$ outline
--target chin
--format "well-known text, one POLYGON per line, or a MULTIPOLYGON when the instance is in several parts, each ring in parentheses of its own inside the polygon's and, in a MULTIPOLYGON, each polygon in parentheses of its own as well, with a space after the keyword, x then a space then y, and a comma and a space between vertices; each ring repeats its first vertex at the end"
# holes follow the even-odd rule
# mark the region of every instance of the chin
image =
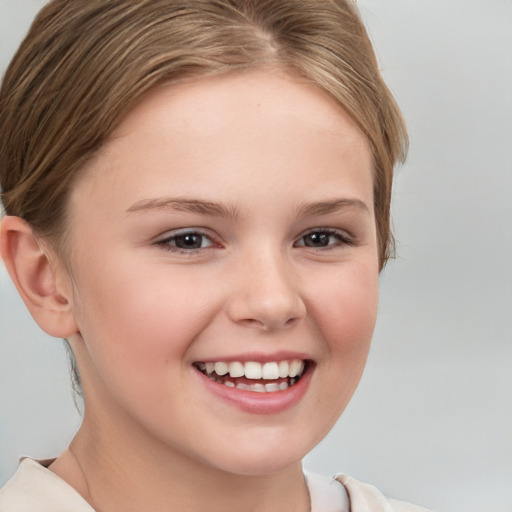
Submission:
POLYGON ((279 473, 299 464, 301 464, 302 458, 289 458, 285 459, 279 458, 277 461, 273 456, 269 455, 257 459, 249 460, 242 460, 239 458, 231 463, 227 463, 224 467, 218 468, 224 471, 235 475, 252 477, 269 475, 279 473))
POLYGON ((302 458, 317 444, 312 442, 305 446, 303 440, 298 440, 294 441, 292 436, 285 440, 277 443, 266 440, 260 436, 254 439, 249 446, 240 446, 237 450, 235 444, 232 445, 233 449, 228 452, 224 451, 220 457, 216 458, 214 465, 219 469, 226 472, 243 476, 260 476, 278 473, 297 465, 301 464, 302 458))

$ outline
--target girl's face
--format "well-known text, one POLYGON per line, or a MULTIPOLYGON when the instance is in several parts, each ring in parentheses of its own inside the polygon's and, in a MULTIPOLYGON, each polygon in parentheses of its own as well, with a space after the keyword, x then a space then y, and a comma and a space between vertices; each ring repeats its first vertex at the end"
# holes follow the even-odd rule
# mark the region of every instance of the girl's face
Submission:
POLYGON ((99 432, 115 428, 117 446, 144 447, 145 453, 169 454, 206 466, 240 474, 258 474, 277 471, 297 462, 326 435, 353 394, 365 364, 376 317, 378 282, 378 262, 372 188, 372 155, 368 142, 340 107, 321 90, 283 74, 260 71, 205 79, 155 91, 131 112, 73 190, 70 203, 69 277, 73 311, 79 330, 71 340, 82 373, 86 402, 85 424, 99 432))

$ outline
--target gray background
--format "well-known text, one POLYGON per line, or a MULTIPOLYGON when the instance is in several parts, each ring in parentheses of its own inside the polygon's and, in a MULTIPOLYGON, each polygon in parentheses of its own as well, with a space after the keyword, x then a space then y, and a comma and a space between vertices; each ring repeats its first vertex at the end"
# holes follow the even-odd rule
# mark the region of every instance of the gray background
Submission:
MULTIPOLYGON (((399 243, 399 258, 389 264, 382 276, 380 316, 366 373, 351 404, 327 439, 306 459, 307 468, 324 473, 344 472, 374 484, 387 494, 447 512, 512 512, 512 497, 512 119, 512 0, 359 0, 359 5, 375 44, 383 72, 404 111, 410 129, 411 147, 409 162, 397 172, 393 210, 395 229, 399 243)), ((70 391, 65 355, 61 343, 42 334, 29 317, 0 264, 0 486, 14 472, 20 454, 42 457, 55 455, 67 444, 79 422, 70 391)), ((4 69, 42 0, 0 0, 0 69, 4 69)))

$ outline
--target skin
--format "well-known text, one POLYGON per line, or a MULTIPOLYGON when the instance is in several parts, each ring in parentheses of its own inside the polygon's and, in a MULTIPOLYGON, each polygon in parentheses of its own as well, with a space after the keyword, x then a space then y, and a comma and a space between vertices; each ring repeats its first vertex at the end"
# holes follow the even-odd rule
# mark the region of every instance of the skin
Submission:
POLYGON ((84 385, 85 417, 71 447, 49 468, 74 486, 98 511, 177 510, 244 511, 309 511, 309 500, 302 474, 301 459, 324 437, 346 406, 359 381, 367 357, 376 316, 378 288, 378 258, 372 187, 372 155, 367 141, 343 110, 324 92, 283 73, 266 70, 209 78, 153 91, 130 114, 77 183, 70 198, 66 261, 52 262, 55 287, 68 312, 69 340, 76 355, 84 385), (314 362, 306 391, 298 403, 272 415, 246 412, 208 391, 192 364, 197 361, 277 355, 283 351, 297 353, 314 362), (185 230, 202 232, 200 249, 178 249, 172 236, 185 230), (160 205, 171 197, 221 205, 223 212, 167 204, 160 205), (309 246, 311 232, 318 234, 319 229, 331 230, 319 245, 309 246))

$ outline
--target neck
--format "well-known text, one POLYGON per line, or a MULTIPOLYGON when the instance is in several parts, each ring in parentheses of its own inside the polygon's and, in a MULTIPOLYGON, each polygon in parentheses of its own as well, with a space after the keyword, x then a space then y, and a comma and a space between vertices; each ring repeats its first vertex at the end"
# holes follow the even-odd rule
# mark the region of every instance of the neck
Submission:
POLYGON ((124 434, 91 428, 92 421, 86 416, 83 424, 67 451, 49 468, 74 487, 97 512, 118 512, 130 510, 158 512, 169 511, 191 512, 207 510, 211 512, 237 512, 241 511, 264 512, 279 510, 283 512, 306 512, 310 510, 309 497, 300 462, 269 474, 243 475, 223 471, 162 446, 137 437, 136 443, 124 434))

